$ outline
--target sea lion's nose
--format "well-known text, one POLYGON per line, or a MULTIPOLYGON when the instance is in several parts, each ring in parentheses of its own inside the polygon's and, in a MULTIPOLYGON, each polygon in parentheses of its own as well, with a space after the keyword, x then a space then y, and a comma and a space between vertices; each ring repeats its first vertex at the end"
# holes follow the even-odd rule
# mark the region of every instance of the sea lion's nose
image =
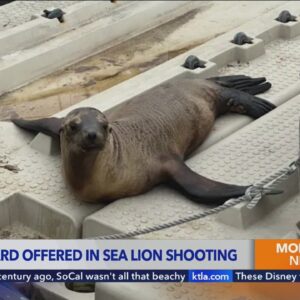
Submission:
POLYGON ((96 138, 97 137, 97 133, 94 131, 90 131, 88 132, 87 133, 87 139, 91 141, 94 141, 96 138))

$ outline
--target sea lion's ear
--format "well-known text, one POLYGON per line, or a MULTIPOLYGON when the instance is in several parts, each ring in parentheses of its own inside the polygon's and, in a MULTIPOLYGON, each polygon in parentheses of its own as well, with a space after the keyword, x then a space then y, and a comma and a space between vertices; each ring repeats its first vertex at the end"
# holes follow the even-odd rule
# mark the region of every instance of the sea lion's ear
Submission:
POLYGON ((60 133, 62 129, 64 119, 62 118, 50 117, 52 118, 46 118, 34 120, 27 120, 19 118, 12 118, 11 121, 17 126, 30 131, 35 132, 41 132, 50 136, 55 137, 59 137, 60 133))
POLYGON ((112 132, 112 128, 110 124, 108 124, 108 132, 111 133, 112 132))

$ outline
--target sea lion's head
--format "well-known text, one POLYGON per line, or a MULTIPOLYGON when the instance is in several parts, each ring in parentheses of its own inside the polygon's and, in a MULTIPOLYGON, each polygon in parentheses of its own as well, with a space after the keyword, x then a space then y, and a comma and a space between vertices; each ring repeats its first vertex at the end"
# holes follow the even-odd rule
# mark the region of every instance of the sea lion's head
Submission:
POLYGON ((79 108, 71 111, 64 119, 61 129, 62 138, 66 141, 73 151, 80 152, 95 151, 99 151, 103 149, 107 140, 109 132, 109 125, 105 115, 98 110, 94 108, 87 107, 85 108, 79 108))

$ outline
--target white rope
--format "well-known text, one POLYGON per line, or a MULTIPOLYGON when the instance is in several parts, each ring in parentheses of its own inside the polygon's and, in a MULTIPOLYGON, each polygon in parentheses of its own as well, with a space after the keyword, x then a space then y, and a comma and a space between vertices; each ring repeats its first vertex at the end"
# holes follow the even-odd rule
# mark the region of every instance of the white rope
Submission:
POLYGON ((185 217, 159 225, 152 226, 142 229, 135 230, 127 233, 120 233, 109 235, 103 236, 93 237, 93 239, 99 239, 103 240, 110 239, 126 239, 134 237, 140 235, 162 230, 185 223, 195 220, 203 218, 210 215, 216 214, 226 209, 234 206, 242 202, 246 201, 250 202, 249 203, 246 208, 253 209, 257 205, 264 195, 271 194, 277 194, 281 192, 275 189, 282 182, 288 179, 289 176, 297 170, 300 164, 300 159, 298 159, 285 168, 276 172, 270 176, 261 181, 259 184, 251 186, 246 190, 245 195, 237 198, 228 200, 224 204, 214 208, 195 214, 191 216, 185 217))

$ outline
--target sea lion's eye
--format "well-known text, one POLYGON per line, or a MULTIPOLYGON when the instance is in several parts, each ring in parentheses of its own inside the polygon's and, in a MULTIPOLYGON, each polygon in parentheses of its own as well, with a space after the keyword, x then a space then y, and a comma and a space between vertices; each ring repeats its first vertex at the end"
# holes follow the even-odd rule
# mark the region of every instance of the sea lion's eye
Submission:
POLYGON ((103 129, 106 130, 107 130, 108 126, 109 125, 105 123, 104 125, 103 123, 103 129))
POLYGON ((70 126, 69 124, 71 131, 76 131, 78 128, 78 124, 73 122, 74 123, 70 123, 70 126))

